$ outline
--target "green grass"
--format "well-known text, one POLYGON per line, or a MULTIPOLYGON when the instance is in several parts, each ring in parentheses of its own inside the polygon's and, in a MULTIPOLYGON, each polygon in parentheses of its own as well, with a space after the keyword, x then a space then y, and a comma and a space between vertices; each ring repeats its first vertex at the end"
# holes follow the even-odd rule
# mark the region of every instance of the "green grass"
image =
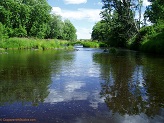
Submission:
POLYGON ((69 42, 68 45, 72 45, 73 46, 77 44, 82 45, 84 46, 82 47, 93 48, 106 47, 107 47, 109 46, 105 43, 107 42, 102 42, 87 40, 81 40, 79 41, 69 42))
POLYGON ((143 41, 141 45, 140 50, 144 52, 155 53, 160 54, 164 54, 164 33, 160 33, 155 35, 154 35, 150 37, 143 41))
POLYGON ((96 48, 103 47, 107 47, 106 43, 102 42, 94 41, 87 40, 89 41, 80 41, 72 42, 64 40, 52 39, 43 39, 27 38, 15 38, 17 37, 13 38, 4 39, 1 41, 0 42, 0 49, 21 49, 19 50, 24 49, 37 49, 41 50, 54 49, 73 49, 73 46, 76 44, 80 44, 84 46, 82 47, 96 48))
POLYGON ((10 38, 8 39, 4 39, 4 40, 0 42, 0 48, 7 49, 34 49, 32 48, 37 49, 45 50, 48 49, 69 49, 74 47, 69 46, 69 47, 67 46, 68 42, 68 41, 53 39, 41 39, 25 38, 10 38))
POLYGON ((84 42, 82 42, 83 47, 96 48, 100 47, 99 46, 99 43, 98 42, 94 42, 86 41, 84 42))

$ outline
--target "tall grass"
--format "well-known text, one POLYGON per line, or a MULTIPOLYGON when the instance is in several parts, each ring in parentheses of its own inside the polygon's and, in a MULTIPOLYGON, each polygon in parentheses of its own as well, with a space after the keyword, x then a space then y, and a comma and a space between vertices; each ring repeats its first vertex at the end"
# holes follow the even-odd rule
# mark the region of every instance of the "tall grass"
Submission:
POLYGON ((77 44, 82 45, 84 46, 82 47, 95 48, 103 47, 107 47, 109 46, 105 43, 107 42, 101 42, 89 40, 78 40, 80 41, 69 42, 68 45, 72 45, 73 46, 77 44))
POLYGON ((82 42, 83 47, 98 48, 99 47, 99 43, 97 42, 83 41, 85 42, 82 42))
POLYGON ((53 39, 40 39, 24 38, 10 38, 8 39, 4 39, 4 40, 0 42, 0 48, 9 49, 39 49, 43 50, 48 49, 62 49, 67 48, 65 49, 72 48, 71 46, 67 47, 68 41, 53 39))

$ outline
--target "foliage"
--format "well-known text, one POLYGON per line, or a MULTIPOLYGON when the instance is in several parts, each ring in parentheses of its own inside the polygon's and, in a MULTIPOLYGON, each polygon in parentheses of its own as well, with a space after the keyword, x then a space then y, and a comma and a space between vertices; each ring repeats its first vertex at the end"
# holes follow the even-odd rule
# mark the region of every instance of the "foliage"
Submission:
POLYGON ((103 4, 103 10, 101 13, 103 20, 98 23, 93 27, 92 36, 94 39, 101 40, 99 39, 103 40, 108 41, 110 46, 119 47, 126 47, 127 45, 127 41, 136 34, 138 30, 136 24, 134 20, 134 15, 132 7, 134 3, 134 1, 132 0, 125 1, 111 0, 102 0, 103 4), (97 37, 96 35, 97 33, 97 37))
POLYGON ((93 26, 91 37, 92 37, 92 40, 105 41, 107 40, 108 35, 110 32, 110 30, 107 23, 104 21, 102 20, 98 22, 93 26))
POLYGON ((1 0, 0 3, 0 21, 3 25, 5 29, 8 36, 11 37, 35 37, 43 39, 46 38, 55 38, 59 39, 76 40, 76 30, 75 28, 69 20, 69 23, 67 24, 64 23, 59 16, 50 14, 51 10, 51 8, 47 2, 47 0, 1 0), (65 24, 68 31, 65 31, 64 28, 65 24))
POLYGON ((99 47, 99 44, 96 42, 94 42, 86 41, 81 44, 83 44, 83 48, 84 47, 97 48, 99 47))
POLYGON ((140 46, 141 46, 141 44, 145 38, 149 36, 154 34, 155 32, 153 26, 149 26, 145 27, 141 28, 141 29, 138 33, 138 34, 134 36, 134 37, 129 40, 130 49, 137 50, 139 50, 140 46))
POLYGON ((63 35, 63 39, 68 40, 75 41, 77 39, 76 34, 76 30, 72 23, 68 20, 65 20, 64 22, 63 35))
POLYGON ((2 40, 3 36, 3 26, 1 22, 0 23, 0 42, 2 40))
POLYGON ((147 7, 145 14, 145 18, 149 18, 149 19, 152 23, 156 23, 160 20, 164 20, 164 15, 163 17, 164 13, 164 1, 162 0, 148 0, 153 3, 147 7))
POLYGON ((43 50, 48 49, 64 49, 64 48, 68 49, 72 48, 70 49, 74 48, 70 46, 71 47, 67 47, 68 41, 54 40, 50 39, 52 40, 39 39, 35 39, 29 38, 31 39, 25 38, 10 38, 8 39, 3 40, 5 41, 0 42, 0 48, 9 49, 39 49, 43 50))
POLYGON ((57 38, 62 39, 63 29, 64 24, 60 16, 56 15, 51 15, 51 18, 49 22, 50 30, 50 34, 49 32, 48 38, 54 38, 59 39, 57 38))
POLYGON ((94 41, 84 41, 80 43, 84 46, 83 47, 97 48, 102 47, 107 47, 106 43, 102 42, 94 41))
POLYGON ((140 50, 146 52, 157 53, 162 54, 160 53, 164 53, 163 49, 164 47, 164 22, 158 22, 158 23, 152 26, 143 27, 136 36, 132 39, 131 38, 130 48, 136 50, 140 50))
POLYGON ((15 28, 13 32, 13 36, 20 37, 27 37, 27 32, 25 28, 25 27, 20 26, 19 28, 15 28))

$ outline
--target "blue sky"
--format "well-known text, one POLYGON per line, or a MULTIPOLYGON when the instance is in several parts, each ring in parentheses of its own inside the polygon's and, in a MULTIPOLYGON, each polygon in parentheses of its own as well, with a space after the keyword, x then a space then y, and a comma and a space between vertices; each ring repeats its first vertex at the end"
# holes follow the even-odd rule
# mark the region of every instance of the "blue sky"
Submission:
MULTIPOLYGON (((96 22, 100 21, 101 19, 99 14, 101 10, 102 6, 101 0, 47 0, 49 4, 52 8, 52 13, 54 13, 62 16, 63 19, 69 19, 75 27, 77 31, 77 38, 80 39, 90 39, 91 37, 91 35, 92 29, 96 22)), ((146 1, 148 0, 143 0, 143 6, 146 6, 150 4, 146 1)))

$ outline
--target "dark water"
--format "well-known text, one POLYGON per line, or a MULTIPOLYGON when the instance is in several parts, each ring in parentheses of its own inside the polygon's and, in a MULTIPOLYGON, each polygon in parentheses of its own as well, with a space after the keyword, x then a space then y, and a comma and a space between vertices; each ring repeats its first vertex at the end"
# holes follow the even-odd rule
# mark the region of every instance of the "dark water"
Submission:
POLYGON ((15 121, 33 122, 42 123, 164 123, 164 56, 147 55, 131 51, 121 50, 114 54, 110 53, 103 53, 102 49, 79 48, 79 51, 6 51, 9 53, 0 53, 0 122, 15 121))

